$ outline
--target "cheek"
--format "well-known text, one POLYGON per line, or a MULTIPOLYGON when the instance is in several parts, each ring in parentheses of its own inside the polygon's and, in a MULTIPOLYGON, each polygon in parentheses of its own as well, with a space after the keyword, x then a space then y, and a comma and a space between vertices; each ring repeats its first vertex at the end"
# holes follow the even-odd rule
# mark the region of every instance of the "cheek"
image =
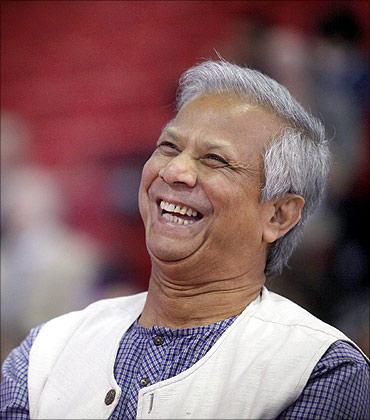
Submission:
POLYGON ((150 186, 157 176, 159 169, 157 170, 155 163, 152 157, 146 162, 143 168, 140 185, 138 198, 139 203, 139 207, 140 213, 145 223, 146 216, 148 210, 149 201, 148 194, 148 190, 150 186))
POLYGON ((208 186, 207 193, 214 206, 216 219, 215 220, 222 234, 228 237, 234 238, 235 241, 244 241, 248 238, 258 240, 261 235, 261 220, 260 197, 259 187, 256 185, 241 185, 235 182, 228 182, 220 177, 208 178, 208 186))
POLYGON ((214 205, 216 213, 226 215, 230 214, 233 218, 241 214, 248 215, 250 211, 250 208, 257 207, 259 200, 259 190, 255 185, 241 184, 240 180, 229 179, 218 174, 214 176, 211 175, 203 178, 205 180, 203 187, 209 197, 214 205))
POLYGON ((156 175, 154 174, 158 173, 156 170, 156 166, 152 156, 145 164, 142 171, 141 181, 140 186, 140 190, 147 190, 153 181, 156 175))

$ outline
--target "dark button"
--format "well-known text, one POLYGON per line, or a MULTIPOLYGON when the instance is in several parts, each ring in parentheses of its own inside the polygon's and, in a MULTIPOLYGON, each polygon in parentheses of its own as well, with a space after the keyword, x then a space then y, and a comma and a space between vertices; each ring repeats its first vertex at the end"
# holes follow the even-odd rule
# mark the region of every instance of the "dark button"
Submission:
POLYGON ((155 345, 158 346, 162 345, 164 342, 164 338, 162 336, 156 335, 158 336, 155 336, 153 340, 155 345))
POLYGON ((116 395, 116 391, 113 389, 112 389, 108 391, 105 397, 105 404, 108 405, 112 404, 114 400, 116 395))
POLYGON ((146 387, 149 383, 149 382, 148 378, 143 377, 140 381, 140 385, 143 387, 146 387))

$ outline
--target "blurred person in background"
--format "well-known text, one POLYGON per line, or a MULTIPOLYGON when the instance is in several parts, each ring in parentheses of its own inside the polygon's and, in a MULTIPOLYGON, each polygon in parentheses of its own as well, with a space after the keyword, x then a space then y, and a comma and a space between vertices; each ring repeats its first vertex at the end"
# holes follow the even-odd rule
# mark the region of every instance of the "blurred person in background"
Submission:
POLYGON ((324 120, 333 137, 332 145, 333 163, 329 183, 328 193, 322 209, 318 214, 316 230, 307 232, 307 244, 313 245, 315 233, 319 230, 323 231, 325 225, 332 226, 331 233, 328 237, 326 254, 330 256, 320 291, 323 297, 320 304, 330 308, 329 315, 335 324, 359 343, 368 355, 370 351, 369 342, 369 241, 362 224, 370 212, 369 203, 368 179, 369 171, 368 138, 369 95, 369 68, 368 61, 361 48, 363 33, 359 20, 351 10, 346 7, 337 8, 320 16, 316 25, 313 39, 311 72, 312 76, 313 108, 324 120))
POLYGON ((369 212, 368 176, 369 166, 367 129, 369 80, 369 70, 368 59, 363 51, 364 34, 358 18, 348 5, 339 4, 320 12, 310 32, 305 32, 293 27, 272 22, 260 12, 241 20, 235 32, 235 39, 228 48, 228 56, 237 63, 249 65, 271 76, 288 88, 301 103, 321 118, 331 139, 332 162, 327 193, 305 230, 303 238, 290 262, 291 269, 272 279, 269 284, 272 290, 288 295, 327 322, 332 323, 351 337, 369 356, 369 242, 362 224, 369 212), (307 265, 306 261, 316 261, 307 265))
POLYGON ((355 344, 343 334, 287 299, 268 291, 264 286, 267 277, 280 272, 286 264, 301 235, 303 226, 320 201, 328 169, 328 144, 321 122, 305 111, 280 84, 256 71, 219 61, 203 63, 187 71, 180 81, 177 116, 162 130, 155 150, 143 169, 139 198, 140 211, 145 225, 147 246, 152 266, 148 293, 96 302, 84 310, 67 314, 34 329, 22 344, 9 355, 3 366, 2 412, 6 418, 210 418, 268 418, 291 419, 317 418, 334 419, 342 418, 363 419, 369 416, 369 362, 355 344))
POLYGON ((2 351, 3 357, 21 340, 30 328, 65 312, 66 308, 70 311, 82 308, 95 299, 94 290, 94 280, 101 264, 101 254, 96 243, 86 236, 69 228, 64 219, 66 204, 58 181, 51 171, 33 164, 30 158, 29 145, 30 132, 24 121, 13 113, 3 112, 1 119, 1 231, 2 235, 1 254, 1 317, 2 351))

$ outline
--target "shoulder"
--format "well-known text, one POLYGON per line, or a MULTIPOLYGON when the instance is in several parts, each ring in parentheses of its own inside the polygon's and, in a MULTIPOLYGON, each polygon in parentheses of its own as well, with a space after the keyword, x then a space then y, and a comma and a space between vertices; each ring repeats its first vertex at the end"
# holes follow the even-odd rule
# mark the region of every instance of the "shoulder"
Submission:
POLYGON ((63 348, 68 337, 81 327, 81 331, 89 325, 95 325, 98 329, 100 325, 111 321, 112 317, 116 318, 131 312, 135 312, 142 307, 145 301, 147 293, 145 292, 134 295, 100 300, 93 303, 81 310, 67 313, 51 320, 45 323, 31 349, 31 353, 41 351, 45 353, 49 351, 51 345, 54 353, 63 348))
POLYGON ((98 301, 79 311, 69 313, 53 319, 45 324, 39 333, 30 350, 28 373, 28 393, 31 414, 36 412, 39 400, 50 375, 60 363, 71 357, 71 354, 80 355, 85 352, 87 347, 99 350, 109 337, 122 334, 125 330, 137 317, 141 312, 146 299, 146 292, 135 295, 98 301))
POLYGON ((309 418, 323 418, 327 419, 348 418, 359 420, 369 418, 370 372, 369 364, 360 351, 349 343, 344 341, 335 341, 328 349, 316 365, 303 391, 295 403, 286 409, 278 418, 279 420, 309 418))
POLYGON ((41 364, 38 369, 40 371, 47 366, 51 366, 54 360, 51 355, 55 353, 55 349, 62 349, 70 335, 80 324, 90 317, 98 317, 103 313, 114 313, 117 311, 126 311, 132 306, 145 299, 145 293, 126 297, 100 300, 91 304, 84 309, 65 314, 51 320, 32 329, 29 334, 20 345, 12 350, 5 360, 2 367, 1 398, 1 413, 5 413, 9 416, 16 411, 24 413, 28 413, 28 388, 30 365, 35 352, 41 355, 41 364))
POLYGON ((316 377, 320 377, 326 373, 336 371, 339 373, 348 372, 355 375, 360 374, 369 380, 370 367, 368 362, 360 351, 351 344, 349 342, 338 340, 331 345, 316 365, 310 377, 310 381, 314 381, 316 377))
POLYGON ((26 338, 22 342, 19 346, 13 349, 9 354, 4 361, 2 368, 3 378, 10 377, 15 378, 22 379, 26 376, 28 367, 29 356, 30 350, 38 335, 43 326, 43 323, 31 330, 26 338))
POLYGON ((47 334, 55 335, 56 340, 72 329, 78 327, 78 325, 89 319, 99 318, 100 320, 103 313, 106 320, 111 316, 117 316, 125 314, 144 305, 147 293, 143 292, 138 294, 127 296, 100 300, 92 303, 82 310, 70 312, 55 318, 45 323, 39 335, 40 336, 47 334))
POLYGON ((2 417, 9 418, 16 412, 19 419, 28 418, 28 376, 29 354, 31 348, 42 326, 41 325, 31 330, 29 334, 19 346, 12 350, 3 363, 2 371, 1 394, 1 407, 0 411, 2 417))
POLYGON ((275 323, 277 325, 291 329, 299 329, 301 333, 307 336, 311 336, 313 335, 324 340, 328 339, 332 342, 339 340, 352 341, 339 330, 316 317, 305 309, 288 299, 264 288, 263 288, 261 307, 257 315, 262 318, 267 322, 275 323))

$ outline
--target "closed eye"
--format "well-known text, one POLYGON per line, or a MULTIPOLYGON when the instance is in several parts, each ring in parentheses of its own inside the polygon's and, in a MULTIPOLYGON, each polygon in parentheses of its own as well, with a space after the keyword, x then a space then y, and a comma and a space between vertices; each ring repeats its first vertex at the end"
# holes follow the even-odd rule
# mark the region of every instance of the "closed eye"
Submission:
POLYGON ((176 145, 175 144, 168 141, 164 141, 160 142, 157 146, 157 148, 162 147, 169 147, 177 150, 178 149, 176 145))
POLYGON ((158 143, 156 149, 161 151, 161 152, 165 154, 172 155, 175 153, 181 152, 180 151, 177 145, 171 142, 167 141, 162 141, 158 143))
POLYGON ((228 163, 224 158, 219 155, 215 154, 208 154, 204 156, 203 159, 207 159, 219 162, 225 165, 228 165, 228 163))

